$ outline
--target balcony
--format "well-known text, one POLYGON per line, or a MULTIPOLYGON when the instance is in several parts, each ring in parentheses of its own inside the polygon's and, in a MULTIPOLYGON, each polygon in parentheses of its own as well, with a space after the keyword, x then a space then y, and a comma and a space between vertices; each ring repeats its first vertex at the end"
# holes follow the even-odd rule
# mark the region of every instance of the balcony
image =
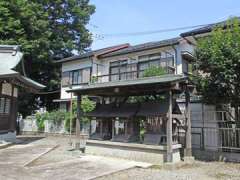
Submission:
MULTIPOLYGON (((120 81, 133 80, 145 77, 144 74, 147 69, 143 70, 131 71, 126 72, 122 72, 109 74, 97 76, 93 76, 92 75, 90 84, 101 83, 109 82, 120 81)), ((167 66, 163 68, 165 70, 165 74, 175 74, 175 67, 169 66, 167 66)))

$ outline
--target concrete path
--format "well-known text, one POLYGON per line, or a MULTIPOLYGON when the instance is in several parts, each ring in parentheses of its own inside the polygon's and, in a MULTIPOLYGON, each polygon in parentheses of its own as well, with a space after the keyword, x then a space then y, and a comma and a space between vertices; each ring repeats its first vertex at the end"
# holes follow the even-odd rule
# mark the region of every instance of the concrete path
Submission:
POLYGON ((152 165, 150 164, 124 160, 112 158, 95 156, 87 155, 83 155, 78 151, 68 151, 69 148, 66 141, 56 141, 50 138, 43 138, 35 141, 22 140, 22 143, 0 150, 0 179, 9 180, 15 179, 34 180, 44 179, 45 180, 51 179, 68 180, 87 180, 96 178, 136 167, 148 167, 152 165), (57 144, 58 146, 56 149, 53 149, 57 144), (49 153, 45 153, 49 151, 49 153))

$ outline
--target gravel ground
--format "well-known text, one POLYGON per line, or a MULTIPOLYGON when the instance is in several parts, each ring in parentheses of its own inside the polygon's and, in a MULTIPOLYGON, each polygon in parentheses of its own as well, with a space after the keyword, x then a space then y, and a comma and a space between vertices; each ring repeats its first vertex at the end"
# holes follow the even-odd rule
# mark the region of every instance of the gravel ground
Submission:
POLYGON ((88 179, 91 177, 98 176, 104 173, 112 173, 109 175, 101 176, 96 180, 154 180, 173 180, 215 180, 219 179, 230 180, 240 180, 240 164, 217 162, 206 162, 196 161, 190 165, 183 162, 176 164, 166 164, 162 166, 155 166, 145 169, 141 168, 131 168, 131 163, 127 167, 126 165, 130 162, 118 159, 99 157, 92 157, 87 154, 84 158, 80 153, 72 151, 67 151, 71 148, 68 144, 69 140, 68 138, 60 137, 49 137, 45 138, 31 137, 18 137, 19 141, 26 146, 13 146, 4 150, 0 151, 0 179, 38 179, 52 179, 52 177, 60 180, 64 179, 68 180, 77 179, 88 179), (31 167, 25 168, 21 167, 24 163, 48 148, 57 145, 58 143, 59 147, 50 152, 31 164, 31 167), (132 169, 125 169, 128 167, 132 169))
POLYGON ((240 164, 227 163, 217 162, 202 162, 196 161, 195 163, 189 164, 179 163, 175 165, 171 165, 157 166, 150 168, 146 169, 136 168, 120 172, 110 175, 96 179, 97 180, 129 180, 127 179, 136 180, 192 180, 219 180, 217 179, 226 180, 240 180, 240 164))

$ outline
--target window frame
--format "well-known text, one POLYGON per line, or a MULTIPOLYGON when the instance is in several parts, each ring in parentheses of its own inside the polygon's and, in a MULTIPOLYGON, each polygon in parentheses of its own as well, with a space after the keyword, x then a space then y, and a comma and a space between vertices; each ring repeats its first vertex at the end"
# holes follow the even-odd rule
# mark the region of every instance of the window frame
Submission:
POLYGON ((63 78, 62 79, 61 77, 61 81, 62 87, 68 87, 70 85, 77 85, 88 84, 90 82, 92 71, 92 67, 84 67, 86 68, 77 69, 69 71, 66 71, 62 72, 62 78, 63 76, 63 73, 69 73, 68 76, 68 83, 70 84, 63 84, 63 78), (87 69, 89 69, 89 82, 83 82, 83 71, 87 69), (79 74, 81 74, 81 81, 79 81, 79 74), (74 79, 74 75, 78 75, 75 77, 74 79))
MULTIPOLYGON (((136 73, 137 78, 142 76, 142 74, 144 71, 152 66, 154 66, 158 65, 158 67, 162 67, 166 69, 167 71, 169 70, 168 67, 173 67, 174 65, 174 57, 172 54, 170 57, 168 53, 164 53, 167 54, 164 58, 162 52, 156 52, 158 53, 153 53, 149 54, 141 55, 137 57, 138 61, 134 64, 136 64, 136 73), (142 64, 145 64, 146 68, 142 69, 140 69, 142 64), (163 63, 167 65, 164 66, 160 65, 163 63), (154 62, 155 64, 155 65, 153 64, 154 62)), ((128 72, 135 72, 133 71, 128 71, 128 65, 131 65, 128 63, 128 59, 122 59, 124 60, 119 60, 110 62, 109 67, 109 81, 113 81, 120 80, 128 79, 128 72), (117 73, 112 73, 112 69, 114 68, 118 68, 117 73), (126 67, 126 71, 125 72, 126 74, 120 69, 124 67, 126 67)))
POLYGON ((9 116, 11 113, 12 103, 12 99, 13 98, 9 97, 3 95, 0 95, 0 105, 2 105, 3 105, 3 109, 2 110, 4 111, 0 112, 0 116, 9 116), (2 100, 3 100, 3 104, 2 104, 2 100), (8 105, 7 103, 8 101, 8 105))

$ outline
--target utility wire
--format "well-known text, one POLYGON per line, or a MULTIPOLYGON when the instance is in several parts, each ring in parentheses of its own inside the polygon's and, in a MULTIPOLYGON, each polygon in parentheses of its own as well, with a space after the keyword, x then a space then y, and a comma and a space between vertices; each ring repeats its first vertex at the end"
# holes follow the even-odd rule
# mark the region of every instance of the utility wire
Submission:
POLYGON ((123 37, 135 36, 144 35, 159 34, 157 33, 172 32, 182 30, 190 29, 199 28, 210 25, 212 24, 203 24, 201 25, 189 26, 173 28, 162 29, 149 31, 133 32, 127 33, 123 33, 107 34, 94 34, 93 36, 95 39, 102 40, 106 38, 110 38, 123 37))

